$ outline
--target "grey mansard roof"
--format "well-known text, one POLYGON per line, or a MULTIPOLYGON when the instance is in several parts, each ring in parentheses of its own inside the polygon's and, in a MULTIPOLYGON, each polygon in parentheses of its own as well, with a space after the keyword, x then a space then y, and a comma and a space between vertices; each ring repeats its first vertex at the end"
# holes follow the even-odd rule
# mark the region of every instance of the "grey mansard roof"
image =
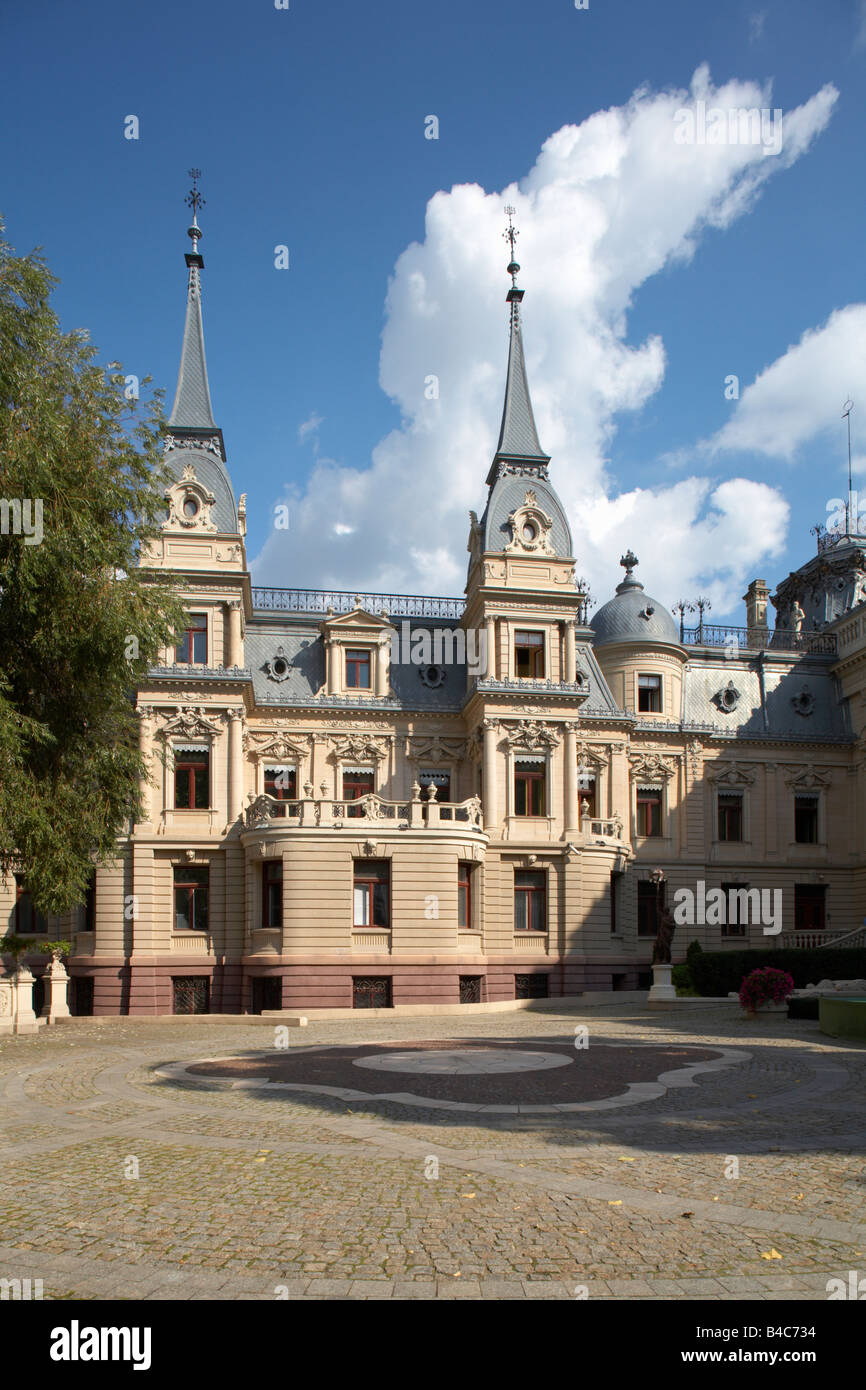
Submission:
POLYGON ((632 642, 636 644, 669 643, 679 644, 679 631, 671 614, 660 602, 645 593, 642 584, 634 579, 629 568, 626 577, 617 587, 614 598, 600 608, 589 622, 595 634, 594 644, 596 648, 607 643, 632 642))
POLYGON ((505 462, 499 465, 496 480, 490 490, 488 501, 482 520, 482 549, 486 551, 502 551, 512 538, 512 532, 507 520, 513 511, 524 505, 527 491, 533 490, 539 506, 551 519, 550 541, 558 557, 563 558, 572 556, 572 538, 566 514, 555 490, 547 478, 546 471, 524 470, 518 465, 505 462))

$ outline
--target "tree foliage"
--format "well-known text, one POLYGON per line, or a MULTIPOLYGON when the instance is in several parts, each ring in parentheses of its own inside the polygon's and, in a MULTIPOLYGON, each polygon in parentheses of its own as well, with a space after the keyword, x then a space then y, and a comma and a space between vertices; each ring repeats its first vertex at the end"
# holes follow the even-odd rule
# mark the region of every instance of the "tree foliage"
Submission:
POLYGON ((138 782, 145 770, 139 751, 133 691, 181 622, 172 576, 157 576, 138 567, 165 510, 161 403, 158 391, 144 401, 126 399, 116 363, 107 373, 84 331, 63 332, 49 298, 57 282, 38 253, 19 258, 0 236, 0 752, 0 872, 21 871, 38 910, 59 913, 82 901, 95 858, 110 858, 118 837, 138 811, 138 782))

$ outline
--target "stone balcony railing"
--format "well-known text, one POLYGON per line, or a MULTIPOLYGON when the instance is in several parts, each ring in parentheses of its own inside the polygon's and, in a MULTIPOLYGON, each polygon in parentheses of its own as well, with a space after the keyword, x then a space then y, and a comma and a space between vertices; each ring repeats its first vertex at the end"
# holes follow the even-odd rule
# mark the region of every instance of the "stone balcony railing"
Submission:
POLYGON ((353 800, 327 798, 313 799, 311 795, 297 800, 279 800, 265 793, 254 798, 244 813, 246 830, 283 826, 290 828, 322 827, 356 829, 422 829, 441 828, 483 831, 480 797, 473 797, 461 802, 440 802, 432 798, 422 799, 418 796, 409 801, 390 801, 372 793, 353 800))

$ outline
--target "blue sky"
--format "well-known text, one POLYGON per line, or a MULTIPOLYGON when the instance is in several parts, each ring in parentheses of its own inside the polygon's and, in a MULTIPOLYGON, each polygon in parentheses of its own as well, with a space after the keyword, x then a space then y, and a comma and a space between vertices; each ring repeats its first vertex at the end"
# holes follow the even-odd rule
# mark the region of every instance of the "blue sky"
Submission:
POLYGON ((269 0, 28 5, 6 0, 0 20, 4 56, 2 208, 10 241, 22 252, 40 243, 62 283, 55 302, 66 327, 86 326, 103 356, 174 391, 184 307, 188 166, 202 167, 205 331, 214 410, 224 431, 235 491, 248 493, 248 549, 259 583, 460 593, 464 580, 468 507, 480 511, 498 423, 507 347, 502 203, 517 202, 527 355, 540 433, 573 524, 578 566, 603 602, 629 544, 639 553, 643 581, 663 601, 709 592, 716 617, 739 616, 745 584, 758 574, 773 584, 812 552, 810 529, 845 484, 842 402, 852 395, 856 462, 866 484, 863 275, 866 97, 863 5, 852 0, 763 0, 712 7, 689 0, 593 0, 580 12, 571 0, 441 0, 435 5, 294 0, 282 11, 269 0), (688 168, 671 136, 671 113, 721 89, 725 106, 781 108, 785 137, 780 155, 690 150, 688 168), (420 387, 431 372, 440 378, 440 398, 428 409, 420 387), (274 506, 290 501, 289 532, 274 532, 274 506), (291 269, 274 269, 275 245, 289 245, 291 269), (725 400, 724 378, 739 376, 740 400, 725 400), (140 139, 124 139, 126 115, 139 116, 140 139), (428 114, 439 117, 439 139, 423 138, 428 114))

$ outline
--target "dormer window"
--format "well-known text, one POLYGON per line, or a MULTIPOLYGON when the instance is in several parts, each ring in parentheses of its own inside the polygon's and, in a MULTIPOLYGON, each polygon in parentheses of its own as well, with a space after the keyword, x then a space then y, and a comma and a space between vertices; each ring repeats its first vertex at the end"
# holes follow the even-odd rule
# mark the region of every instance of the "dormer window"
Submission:
POLYGON ((545 641, 543 632, 517 630, 515 634, 514 652, 515 674, 517 678, 545 678, 545 641))
POLYGON ((345 655, 345 681, 347 689, 371 689, 371 651, 367 649, 348 649, 345 655))
POLYGON ((207 618, 206 614, 188 614, 186 628, 182 633, 180 642, 176 645, 175 656, 175 664, 194 665, 207 665, 208 647, 207 618))
POLYGON ((638 674, 638 712, 662 713, 662 679, 660 675, 644 674, 638 674))

